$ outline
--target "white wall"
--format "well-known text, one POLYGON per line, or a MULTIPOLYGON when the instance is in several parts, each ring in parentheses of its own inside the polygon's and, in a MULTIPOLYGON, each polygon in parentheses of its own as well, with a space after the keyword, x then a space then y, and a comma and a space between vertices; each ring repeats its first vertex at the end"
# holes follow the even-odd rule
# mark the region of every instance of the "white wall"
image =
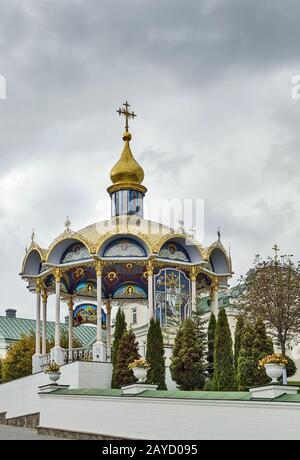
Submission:
MULTIPOLYGON (((38 387, 50 383, 49 377, 43 373, 38 373, 0 385, 0 412, 7 412, 7 418, 39 412, 40 401, 38 395, 38 387)), ((111 380, 112 367, 110 363, 85 362, 75 362, 61 367, 61 376, 59 383, 65 385, 70 385, 70 388, 110 388, 111 380)))
POLYGON ((59 429, 141 439, 232 439, 300 439, 300 404, 267 402, 243 402, 157 399, 150 398, 128 397, 106 397, 60 396, 41 394, 41 409, 40 426, 59 429))

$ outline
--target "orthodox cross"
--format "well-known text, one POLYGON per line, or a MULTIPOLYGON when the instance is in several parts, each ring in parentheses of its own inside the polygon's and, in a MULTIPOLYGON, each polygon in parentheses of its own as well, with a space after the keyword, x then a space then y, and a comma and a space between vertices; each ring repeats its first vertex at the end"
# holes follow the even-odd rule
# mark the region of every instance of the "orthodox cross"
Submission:
POLYGON ((117 112, 120 116, 123 115, 124 115, 126 120, 125 127, 126 132, 130 131, 129 130, 128 120, 132 118, 133 119, 137 116, 134 112, 134 111, 131 112, 128 110, 130 106, 127 101, 124 104, 123 102, 123 107, 118 109, 117 112))
POLYGON ((273 248, 271 249, 274 251, 275 255, 275 261, 279 260, 278 259, 278 256, 279 248, 277 244, 274 244, 273 248))

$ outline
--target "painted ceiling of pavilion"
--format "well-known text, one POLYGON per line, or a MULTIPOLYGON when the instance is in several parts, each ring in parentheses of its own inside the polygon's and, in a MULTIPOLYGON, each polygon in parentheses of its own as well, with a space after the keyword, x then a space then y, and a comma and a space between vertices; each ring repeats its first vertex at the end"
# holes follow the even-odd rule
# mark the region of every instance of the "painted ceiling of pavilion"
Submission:
MULTIPOLYGON (((137 266, 130 263, 125 264, 116 264, 112 267, 106 267, 103 272, 102 281, 102 298, 108 298, 111 294, 112 298, 125 299, 147 299, 147 279, 144 266, 137 266)), ((82 266, 84 267, 74 267, 63 273, 63 277, 61 283, 61 294, 72 295, 85 298, 97 299, 96 275, 94 267, 82 266)), ((45 286, 55 291, 55 281, 53 275, 49 275, 45 281, 45 286)))

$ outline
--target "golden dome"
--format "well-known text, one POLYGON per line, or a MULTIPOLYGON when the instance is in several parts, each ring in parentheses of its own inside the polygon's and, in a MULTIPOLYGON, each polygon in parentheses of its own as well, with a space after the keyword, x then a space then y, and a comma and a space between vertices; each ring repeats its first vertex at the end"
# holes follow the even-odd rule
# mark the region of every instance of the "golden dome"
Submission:
POLYGON ((148 190, 141 184, 144 178, 144 172, 142 168, 133 156, 130 147, 131 134, 129 132, 125 132, 123 136, 124 144, 123 151, 119 160, 113 167, 110 174, 110 177, 113 184, 107 189, 108 193, 112 193, 119 190, 130 189, 136 190, 144 193, 148 190))

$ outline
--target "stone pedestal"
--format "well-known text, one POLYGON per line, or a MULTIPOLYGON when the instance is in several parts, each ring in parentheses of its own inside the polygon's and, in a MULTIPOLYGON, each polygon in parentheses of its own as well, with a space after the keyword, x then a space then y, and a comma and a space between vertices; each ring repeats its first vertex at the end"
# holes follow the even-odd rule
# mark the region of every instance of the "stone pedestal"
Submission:
POLYGON ((49 393, 59 389, 68 389, 69 387, 69 385, 62 385, 53 383, 49 384, 51 383, 41 386, 37 387, 39 388, 39 393, 49 393))
POLYGON ((93 361, 101 362, 105 362, 107 361, 106 350, 105 344, 101 341, 98 341, 93 344, 93 361))
POLYGON ((51 362, 55 362, 56 363, 60 366, 65 364, 65 356, 64 349, 59 346, 56 346, 50 350, 50 358, 51 362))
POLYGON ((249 388, 249 392, 250 392, 253 399, 274 399, 284 394, 290 394, 294 395, 298 393, 299 387, 297 386, 288 385, 274 384, 267 384, 269 385, 264 385, 256 387, 253 387, 249 388))
POLYGON ((41 354, 39 353, 35 353, 32 357, 32 373, 34 374, 40 372, 41 372, 41 354))
POLYGON ((158 385, 154 385, 143 383, 135 383, 137 384, 126 385, 128 386, 121 387, 122 393, 124 395, 137 395, 143 392, 148 390, 152 391, 156 391, 158 387, 158 385))

